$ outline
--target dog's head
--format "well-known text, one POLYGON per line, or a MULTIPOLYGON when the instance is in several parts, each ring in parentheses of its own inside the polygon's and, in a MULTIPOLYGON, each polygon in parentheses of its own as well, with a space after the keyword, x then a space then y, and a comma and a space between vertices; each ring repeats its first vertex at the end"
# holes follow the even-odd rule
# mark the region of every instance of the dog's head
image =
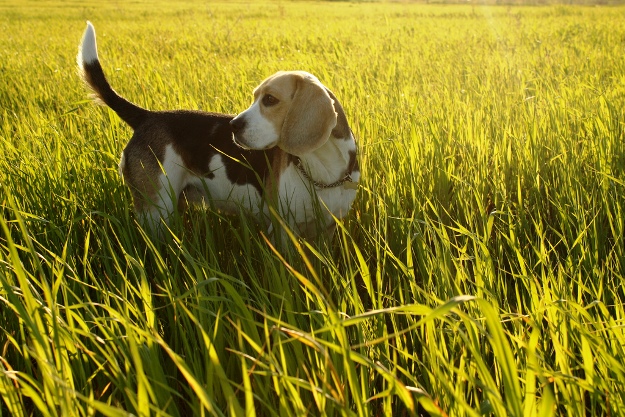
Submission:
POLYGON ((254 91, 254 101, 250 107, 235 117, 231 122, 235 142, 242 148, 260 150, 277 146, 289 154, 300 156, 315 150, 326 142, 337 123, 337 113, 334 107, 334 103, 327 90, 314 75, 301 71, 279 72, 264 80, 254 91))

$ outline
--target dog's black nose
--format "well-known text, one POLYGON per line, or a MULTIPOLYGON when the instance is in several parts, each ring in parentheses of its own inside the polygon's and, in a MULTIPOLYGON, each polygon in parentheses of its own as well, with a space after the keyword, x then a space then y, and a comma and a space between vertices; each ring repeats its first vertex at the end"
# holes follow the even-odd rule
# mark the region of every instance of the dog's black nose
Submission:
POLYGON ((235 118, 230 121, 230 125, 234 134, 235 133, 242 131, 245 127, 246 124, 245 119, 241 118, 235 118))

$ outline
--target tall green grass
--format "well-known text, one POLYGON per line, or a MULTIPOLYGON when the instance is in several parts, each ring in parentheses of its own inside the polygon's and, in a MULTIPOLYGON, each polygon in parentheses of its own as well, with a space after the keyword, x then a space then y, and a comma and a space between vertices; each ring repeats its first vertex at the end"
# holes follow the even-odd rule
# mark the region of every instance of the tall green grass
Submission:
POLYGON ((404 4, 298 3, 214 3, 186 2, 37 2, 0 4, 0 389, 0 415, 172 415, 343 415, 347 416, 400 415, 622 415, 625 408, 625 246, 623 239, 625 216, 625 12, 624 8, 432 6, 404 4), (340 98, 359 142, 362 180, 353 210, 332 241, 314 245, 298 241, 277 252, 250 219, 196 209, 174 223, 164 239, 152 239, 139 228, 130 209, 130 196, 117 174, 117 160, 131 132, 111 111, 90 103, 73 67, 77 48, 87 18, 96 26, 101 61, 114 88, 130 99, 151 109, 188 108, 237 113, 249 105, 252 87, 278 69, 302 69, 314 73, 340 98))

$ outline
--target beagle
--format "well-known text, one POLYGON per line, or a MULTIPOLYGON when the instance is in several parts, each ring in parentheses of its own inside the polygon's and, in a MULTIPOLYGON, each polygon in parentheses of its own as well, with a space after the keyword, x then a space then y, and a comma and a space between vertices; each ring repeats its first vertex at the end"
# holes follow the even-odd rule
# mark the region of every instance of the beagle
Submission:
POLYGON ((77 56, 79 73, 98 99, 115 111, 135 132, 122 153, 119 169, 131 192, 135 212, 144 227, 158 232, 177 208, 182 209, 187 202, 207 202, 222 211, 237 213, 242 209, 251 213, 270 227, 269 207, 273 206, 292 229, 302 237, 315 237, 321 228, 331 233, 335 226, 335 219, 341 219, 347 214, 355 198, 360 173, 356 157, 357 146, 343 110, 336 98, 316 77, 305 72, 279 72, 263 81, 254 91, 254 104, 237 116, 188 110, 150 111, 128 101, 113 90, 106 79, 98 58, 94 26, 88 21, 77 56))

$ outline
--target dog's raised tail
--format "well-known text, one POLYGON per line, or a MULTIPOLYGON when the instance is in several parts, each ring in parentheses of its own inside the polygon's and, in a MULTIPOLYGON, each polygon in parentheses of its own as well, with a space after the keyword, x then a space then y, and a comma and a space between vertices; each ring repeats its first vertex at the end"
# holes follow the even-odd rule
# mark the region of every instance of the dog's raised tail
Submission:
POLYGON ((79 74, 87 85, 92 89, 97 99, 109 106, 112 109, 127 123, 134 129, 140 126, 150 112, 134 104, 122 97, 112 89, 105 76, 98 57, 95 30, 91 22, 87 22, 87 27, 84 32, 77 56, 77 61, 79 74))

